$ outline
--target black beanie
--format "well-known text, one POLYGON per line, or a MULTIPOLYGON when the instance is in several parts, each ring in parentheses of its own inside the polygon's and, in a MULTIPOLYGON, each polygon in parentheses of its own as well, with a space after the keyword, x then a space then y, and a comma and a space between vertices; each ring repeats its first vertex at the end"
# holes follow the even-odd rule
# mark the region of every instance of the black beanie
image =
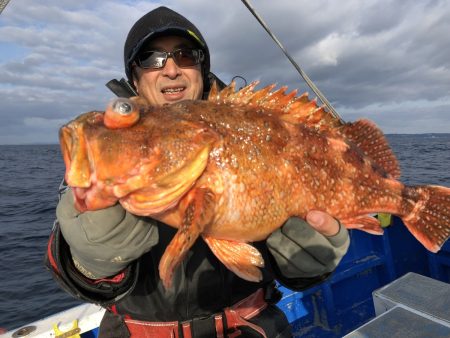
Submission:
POLYGON ((207 45, 199 30, 188 20, 184 17, 176 12, 166 7, 162 6, 149 12, 138 20, 132 27, 129 32, 124 47, 124 54, 125 72, 130 83, 133 83, 132 78, 131 65, 143 46, 149 41, 157 37, 171 35, 176 35, 186 38, 195 43, 198 47, 204 51, 205 55, 205 59, 202 64, 202 74, 205 87, 209 86, 208 76, 210 69, 210 59, 209 50, 207 45))

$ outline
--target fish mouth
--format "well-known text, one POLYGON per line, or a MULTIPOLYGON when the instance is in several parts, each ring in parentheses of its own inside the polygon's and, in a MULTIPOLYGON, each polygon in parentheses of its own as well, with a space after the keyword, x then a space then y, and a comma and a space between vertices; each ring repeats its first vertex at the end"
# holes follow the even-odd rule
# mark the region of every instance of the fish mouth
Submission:
MULTIPOLYGON (((106 208, 116 203, 117 199, 110 194, 108 190, 102 191, 98 184, 96 171, 91 165, 91 161, 92 155, 83 129, 84 124, 73 121, 62 127, 59 134, 61 149, 66 169, 65 176, 65 181, 71 188, 74 198, 76 209, 81 212, 106 208)), ((98 113, 90 116, 98 121, 102 117, 98 113)))
POLYGON ((66 170, 65 179, 67 184, 74 187, 85 188, 90 187, 91 183, 90 181, 91 173, 87 151, 86 143, 81 134, 83 129, 79 126, 67 125, 60 128, 60 143, 66 170))
POLYGON ((68 186, 72 187, 75 202, 75 206, 81 213, 87 210, 85 199, 86 199, 87 192, 91 185, 91 173, 85 141, 81 134, 82 132, 82 127, 70 124, 61 128, 59 133, 60 139, 60 145, 66 169, 65 174, 65 180, 68 186))

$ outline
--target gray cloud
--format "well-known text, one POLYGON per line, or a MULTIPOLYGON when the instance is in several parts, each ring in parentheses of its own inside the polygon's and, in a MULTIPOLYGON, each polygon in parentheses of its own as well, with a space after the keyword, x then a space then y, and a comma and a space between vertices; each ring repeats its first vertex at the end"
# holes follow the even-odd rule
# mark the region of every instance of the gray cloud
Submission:
MULTIPOLYGON (((197 25, 205 37, 211 50, 212 70, 227 82, 235 75, 242 75, 249 81, 260 80, 262 86, 271 83, 307 90, 306 86, 282 53, 241 2, 196 0, 160 1, 110 1, 106 2, 46 0, 42 1, 11 1, 0 17, 0 93, 3 102, 0 111, 3 123, 1 128, 0 143, 16 143, 57 142, 58 125, 84 111, 103 108, 112 95, 104 86, 109 79, 123 77, 122 47, 128 30, 137 19, 148 11, 162 4, 182 13, 197 25)), ((450 24, 447 19, 450 14, 450 4, 446 1, 415 1, 387 0, 331 2, 322 0, 314 1, 261 0, 251 2, 286 48, 347 121, 366 116, 374 120, 387 133, 450 132, 450 24)))

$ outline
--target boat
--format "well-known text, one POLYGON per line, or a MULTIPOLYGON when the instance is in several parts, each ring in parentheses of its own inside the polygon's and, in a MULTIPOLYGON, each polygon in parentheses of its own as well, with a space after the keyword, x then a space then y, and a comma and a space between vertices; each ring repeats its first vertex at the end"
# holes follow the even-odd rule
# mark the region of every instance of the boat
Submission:
MULTIPOLYGON (((296 292, 279 286, 284 295, 278 305, 286 314, 295 335, 303 337, 336 338, 348 335, 376 320, 386 319, 387 314, 380 314, 375 297, 378 290, 383 290, 390 284, 405 280, 406 276, 413 274, 419 278, 427 278, 442 286, 433 288, 427 288, 421 284, 416 287, 418 293, 415 297, 420 300, 420 293, 425 293, 432 289, 437 291, 441 300, 447 298, 448 309, 450 305, 450 241, 446 243, 438 253, 434 254, 426 250, 407 230, 398 217, 388 218, 390 225, 386 225, 384 236, 375 236, 356 230, 350 230, 351 244, 347 253, 332 276, 321 284, 302 292, 296 292)), ((82 304, 0 335, 0 338, 33 337, 75 337, 94 338, 98 336, 98 326, 105 310, 95 304, 82 304)), ((450 311, 442 311, 439 325, 444 325, 442 330, 449 329, 449 334, 445 337, 450 337, 450 311)), ((408 326, 403 323, 394 329, 401 330, 408 326)), ((421 311, 415 310, 411 316, 421 311)), ((397 312, 388 312, 397 316, 397 312)), ((366 338, 373 337, 366 334, 366 338)), ((425 328, 431 326, 421 325, 425 328)))

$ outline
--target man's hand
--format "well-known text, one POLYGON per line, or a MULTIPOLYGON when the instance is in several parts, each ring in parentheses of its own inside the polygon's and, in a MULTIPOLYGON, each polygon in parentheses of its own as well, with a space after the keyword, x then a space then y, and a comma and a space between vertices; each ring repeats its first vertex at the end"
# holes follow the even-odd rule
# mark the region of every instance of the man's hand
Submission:
POLYGON ((317 231, 323 235, 329 237, 335 236, 340 229, 340 225, 337 220, 327 213, 321 211, 311 210, 306 216, 306 222, 310 225, 317 231))
POLYGON ((324 212, 318 211, 310 211, 306 217, 307 222, 299 218, 293 217, 288 220, 282 227, 270 235, 266 242, 270 252, 274 258, 278 266, 281 273, 288 278, 310 278, 320 276, 333 271, 347 251, 350 242, 347 230, 335 219, 330 215, 324 212))
POLYGON ((67 189, 62 195, 56 210, 57 217, 63 235, 70 248, 74 263, 79 271, 89 278, 96 279, 114 275, 127 266, 131 262, 150 250, 153 246, 157 244, 159 239, 158 229, 149 218, 138 217, 124 210, 120 204, 103 209, 81 213, 74 207, 74 198, 71 190, 67 189))

